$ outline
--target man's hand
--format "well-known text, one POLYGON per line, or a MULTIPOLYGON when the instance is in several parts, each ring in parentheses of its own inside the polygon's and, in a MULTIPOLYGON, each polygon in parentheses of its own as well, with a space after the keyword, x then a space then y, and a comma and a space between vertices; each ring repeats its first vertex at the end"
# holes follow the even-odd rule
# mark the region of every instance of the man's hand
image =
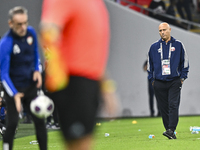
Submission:
POLYGON ((102 92, 102 95, 104 103, 104 109, 108 114, 108 115, 112 117, 116 115, 119 108, 119 105, 117 97, 115 92, 104 92, 106 91, 102 92))
POLYGON ((113 80, 109 80, 104 78, 101 81, 101 90, 104 103, 104 109, 108 114, 109 116, 113 116, 117 114, 118 108, 119 108, 118 99, 115 92, 116 90, 116 86, 114 81, 113 80))
POLYGON ((21 111, 21 98, 25 95, 22 93, 17 93, 14 97, 14 99, 16 107, 17 112, 20 113, 21 111))
POLYGON ((42 80, 41 73, 39 71, 35 71, 33 75, 33 80, 36 81, 37 81, 37 83, 36 87, 39 88, 42 86, 42 80))
POLYGON ((183 84, 183 82, 185 81, 181 80, 181 84, 183 84))

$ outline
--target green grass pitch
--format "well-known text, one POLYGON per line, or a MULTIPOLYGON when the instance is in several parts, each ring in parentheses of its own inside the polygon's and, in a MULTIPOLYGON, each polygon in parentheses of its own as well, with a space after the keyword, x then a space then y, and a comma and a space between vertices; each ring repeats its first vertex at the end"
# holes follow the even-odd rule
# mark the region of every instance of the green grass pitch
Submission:
MULTIPOLYGON (((170 140, 162 135, 164 128, 160 117, 150 118, 140 118, 118 119, 113 120, 101 121, 101 126, 96 126, 95 136, 95 140, 93 144, 93 150, 170 150, 200 150, 200 134, 191 134, 191 131, 189 129, 190 126, 200 126, 200 116, 189 116, 185 117, 180 117, 178 126, 176 131, 177 133, 177 140, 170 140), (155 138, 151 139, 147 138, 151 134, 155 135, 155 138), (136 124, 132 124, 133 119, 138 122, 136 124), (104 137, 105 133, 109 133, 109 137, 104 137)), ((28 142, 32 141, 36 139, 33 128, 33 124, 19 124, 18 132, 15 137, 14 144, 14 150, 39 150, 38 145, 33 145, 28 142)), ((63 150, 63 141, 60 135, 60 131, 49 130, 48 135, 48 150, 63 150)), ((2 148, 2 138, 0 142, 2 148)))

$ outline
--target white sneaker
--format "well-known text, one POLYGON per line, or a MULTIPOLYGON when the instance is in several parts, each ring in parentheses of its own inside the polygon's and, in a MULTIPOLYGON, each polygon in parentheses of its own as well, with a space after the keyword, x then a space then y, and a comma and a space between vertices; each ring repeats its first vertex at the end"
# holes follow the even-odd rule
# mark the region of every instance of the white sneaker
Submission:
POLYGON ((53 125, 52 124, 51 129, 56 129, 54 130, 60 129, 60 127, 55 125, 53 125))
POLYGON ((6 128, 4 127, 2 127, 2 134, 5 134, 6 130, 6 128))
POLYGON ((51 125, 49 124, 47 124, 46 127, 47 129, 51 129, 51 125))
POLYGON ((1 128, 0 130, 0 134, 3 135, 3 132, 1 128))

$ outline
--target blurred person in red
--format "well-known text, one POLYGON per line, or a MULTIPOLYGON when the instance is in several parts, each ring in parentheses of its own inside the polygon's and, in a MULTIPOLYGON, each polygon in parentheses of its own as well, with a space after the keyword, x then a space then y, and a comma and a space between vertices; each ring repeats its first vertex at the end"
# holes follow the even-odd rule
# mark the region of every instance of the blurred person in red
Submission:
POLYGON ((96 115, 100 96, 102 91, 104 98, 109 99, 108 106, 110 112, 114 112, 115 108, 114 99, 115 101, 113 81, 108 80, 104 80, 104 75, 108 56, 109 38, 109 24, 108 13, 102 0, 89 0, 85 1, 75 0, 44 0, 42 11, 40 31, 41 44, 47 60, 46 77, 45 85, 48 91, 52 92, 50 97, 54 100, 54 102, 57 107, 61 130, 65 139, 66 149, 71 150, 90 150, 93 137, 93 131, 96 121, 96 115))

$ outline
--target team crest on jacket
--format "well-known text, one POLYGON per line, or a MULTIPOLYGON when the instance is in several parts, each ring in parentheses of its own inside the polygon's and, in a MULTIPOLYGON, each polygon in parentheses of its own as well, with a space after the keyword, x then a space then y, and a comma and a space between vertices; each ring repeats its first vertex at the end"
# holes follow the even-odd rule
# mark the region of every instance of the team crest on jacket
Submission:
POLYGON ((21 50, 20 49, 18 45, 16 43, 13 47, 13 54, 19 54, 21 50))
POLYGON ((32 36, 28 36, 27 38, 27 42, 30 46, 31 44, 32 46, 33 40, 32 36))
POLYGON ((158 53, 161 53, 161 48, 159 48, 158 51, 158 53))
POLYGON ((175 51, 175 47, 171 47, 171 51, 175 51))

